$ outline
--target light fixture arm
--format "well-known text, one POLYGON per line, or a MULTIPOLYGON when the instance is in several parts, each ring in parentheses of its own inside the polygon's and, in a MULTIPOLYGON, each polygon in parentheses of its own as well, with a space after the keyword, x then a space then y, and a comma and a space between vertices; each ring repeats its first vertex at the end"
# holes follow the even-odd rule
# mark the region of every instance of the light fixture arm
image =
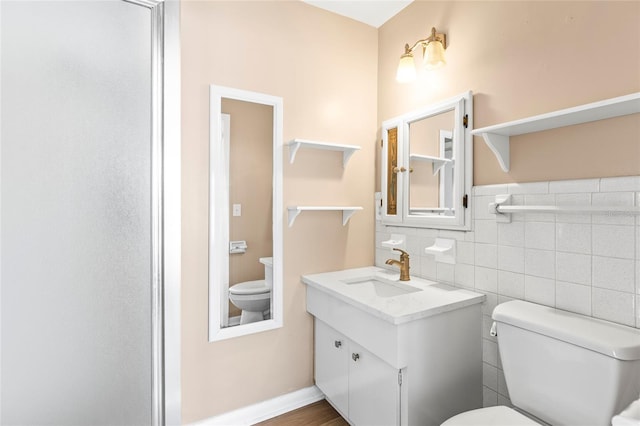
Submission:
POLYGON ((413 46, 409 48, 409 44, 405 44, 405 54, 413 52, 418 46, 422 46, 423 50, 423 53, 429 43, 433 41, 440 41, 444 49, 448 48, 447 47, 446 38, 446 33, 436 33, 435 27, 432 27, 430 36, 424 39, 419 40, 415 42, 413 46))

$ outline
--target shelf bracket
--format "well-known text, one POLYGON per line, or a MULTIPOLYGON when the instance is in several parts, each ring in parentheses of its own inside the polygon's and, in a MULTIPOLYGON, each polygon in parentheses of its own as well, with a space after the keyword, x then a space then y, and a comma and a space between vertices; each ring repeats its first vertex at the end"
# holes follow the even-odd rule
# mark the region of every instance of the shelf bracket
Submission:
POLYGON ((343 168, 346 168, 346 166, 348 162, 351 157, 355 152, 355 150, 353 149, 347 149, 343 151, 343 168))
MULTIPOLYGON (((301 142, 299 142, 294 140, 289 143, 289 156, 290 164, 293 164, 295 160, 296 154, 299 148, 300 148, 301 142)), ((291 225, 292 224, 288 225, 291 226, 291 225)))
POLYGON ((343 210, 343 216, 342 225, 345 227, 351 217, 355 212, 357 210, 353 209, 351 210, 343 210))
POLYGON ((507 173, 510 169, 510 136, 502 135, 495 133, 482 133, 482 135, 486 144, 492 151, 496 157, 503 171, 507 173))
POLYGON ((292 227, 298 215, 300 214, 301 210, 296 208, 289 208, 288 210, 289 214, 288 221, 288 226, 291 227, 292 227))
POLYGON ((433 160, 432 165, 432 172, 434 176, 438 174, 439 171, 443 168, 446 163, 445 161, 439 160, 433 160))

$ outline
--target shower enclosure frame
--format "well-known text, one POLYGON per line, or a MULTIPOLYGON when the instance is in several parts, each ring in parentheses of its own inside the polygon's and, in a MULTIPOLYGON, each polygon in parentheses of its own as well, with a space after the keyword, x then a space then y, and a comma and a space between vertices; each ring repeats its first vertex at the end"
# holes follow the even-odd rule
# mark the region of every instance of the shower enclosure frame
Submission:
POLYGON ((152 296, 152 315, 153 387, 152 391, 153 407, 152 425, 181 424, 180 397, 180 161, 180 106, 179 27, 179 0, 124 0, 150 9, 152 22, 152 215, 152 296))
POLYGON ((165 0, 163 4, 162 59, 160 66, 162 70, 162 86, 163 100, 162 104, 163 192, 162 204, 163 214, 163 286, 162 291, 163 327, 161 331, 163 339, 163 415, 164 425, 182 425, 181 412, 181 232, 181 101, 180 44, 180 0, 165 0))

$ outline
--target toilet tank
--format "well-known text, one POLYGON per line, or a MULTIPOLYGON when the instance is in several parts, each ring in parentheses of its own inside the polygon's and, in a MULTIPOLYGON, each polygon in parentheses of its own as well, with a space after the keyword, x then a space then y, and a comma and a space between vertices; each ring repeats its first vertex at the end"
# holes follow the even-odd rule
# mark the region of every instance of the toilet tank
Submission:
POLYGON ((492 314, 497 326, 497 334, 501 359, 510 399, 513 405, 552 425, 610 425, 612 417, 621 411, 640 395, 640 330, 601 320, 522 301, 510 301, 497 306, 492 314))
POLYGON ((258 259, 264 266, 265 274, 265 281, 268 288, 272 289, 273 287, 273 257, 263 257, 258 259))

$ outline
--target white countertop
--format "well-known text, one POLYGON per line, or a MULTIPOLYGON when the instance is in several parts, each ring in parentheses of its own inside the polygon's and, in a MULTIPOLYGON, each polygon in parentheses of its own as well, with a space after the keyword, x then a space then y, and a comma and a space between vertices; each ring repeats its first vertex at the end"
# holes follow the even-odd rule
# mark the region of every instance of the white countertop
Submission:
POLYGON ((389 297, 379 297, 367 286, 348 284, 348 282, 358 278, 377 277, 389 281, 398 281, 399 274, 376 266, 360 268, 302 276, 302 282, 309 286, 331 295, 344 302, 361 309, 392 324, 400 324, 428 317, 475 304, 481 303, 485 300, 485 295, 424 279, 412 277, 410 281, 404 281, 399 283, 418 288, 420 291, 389 297))

